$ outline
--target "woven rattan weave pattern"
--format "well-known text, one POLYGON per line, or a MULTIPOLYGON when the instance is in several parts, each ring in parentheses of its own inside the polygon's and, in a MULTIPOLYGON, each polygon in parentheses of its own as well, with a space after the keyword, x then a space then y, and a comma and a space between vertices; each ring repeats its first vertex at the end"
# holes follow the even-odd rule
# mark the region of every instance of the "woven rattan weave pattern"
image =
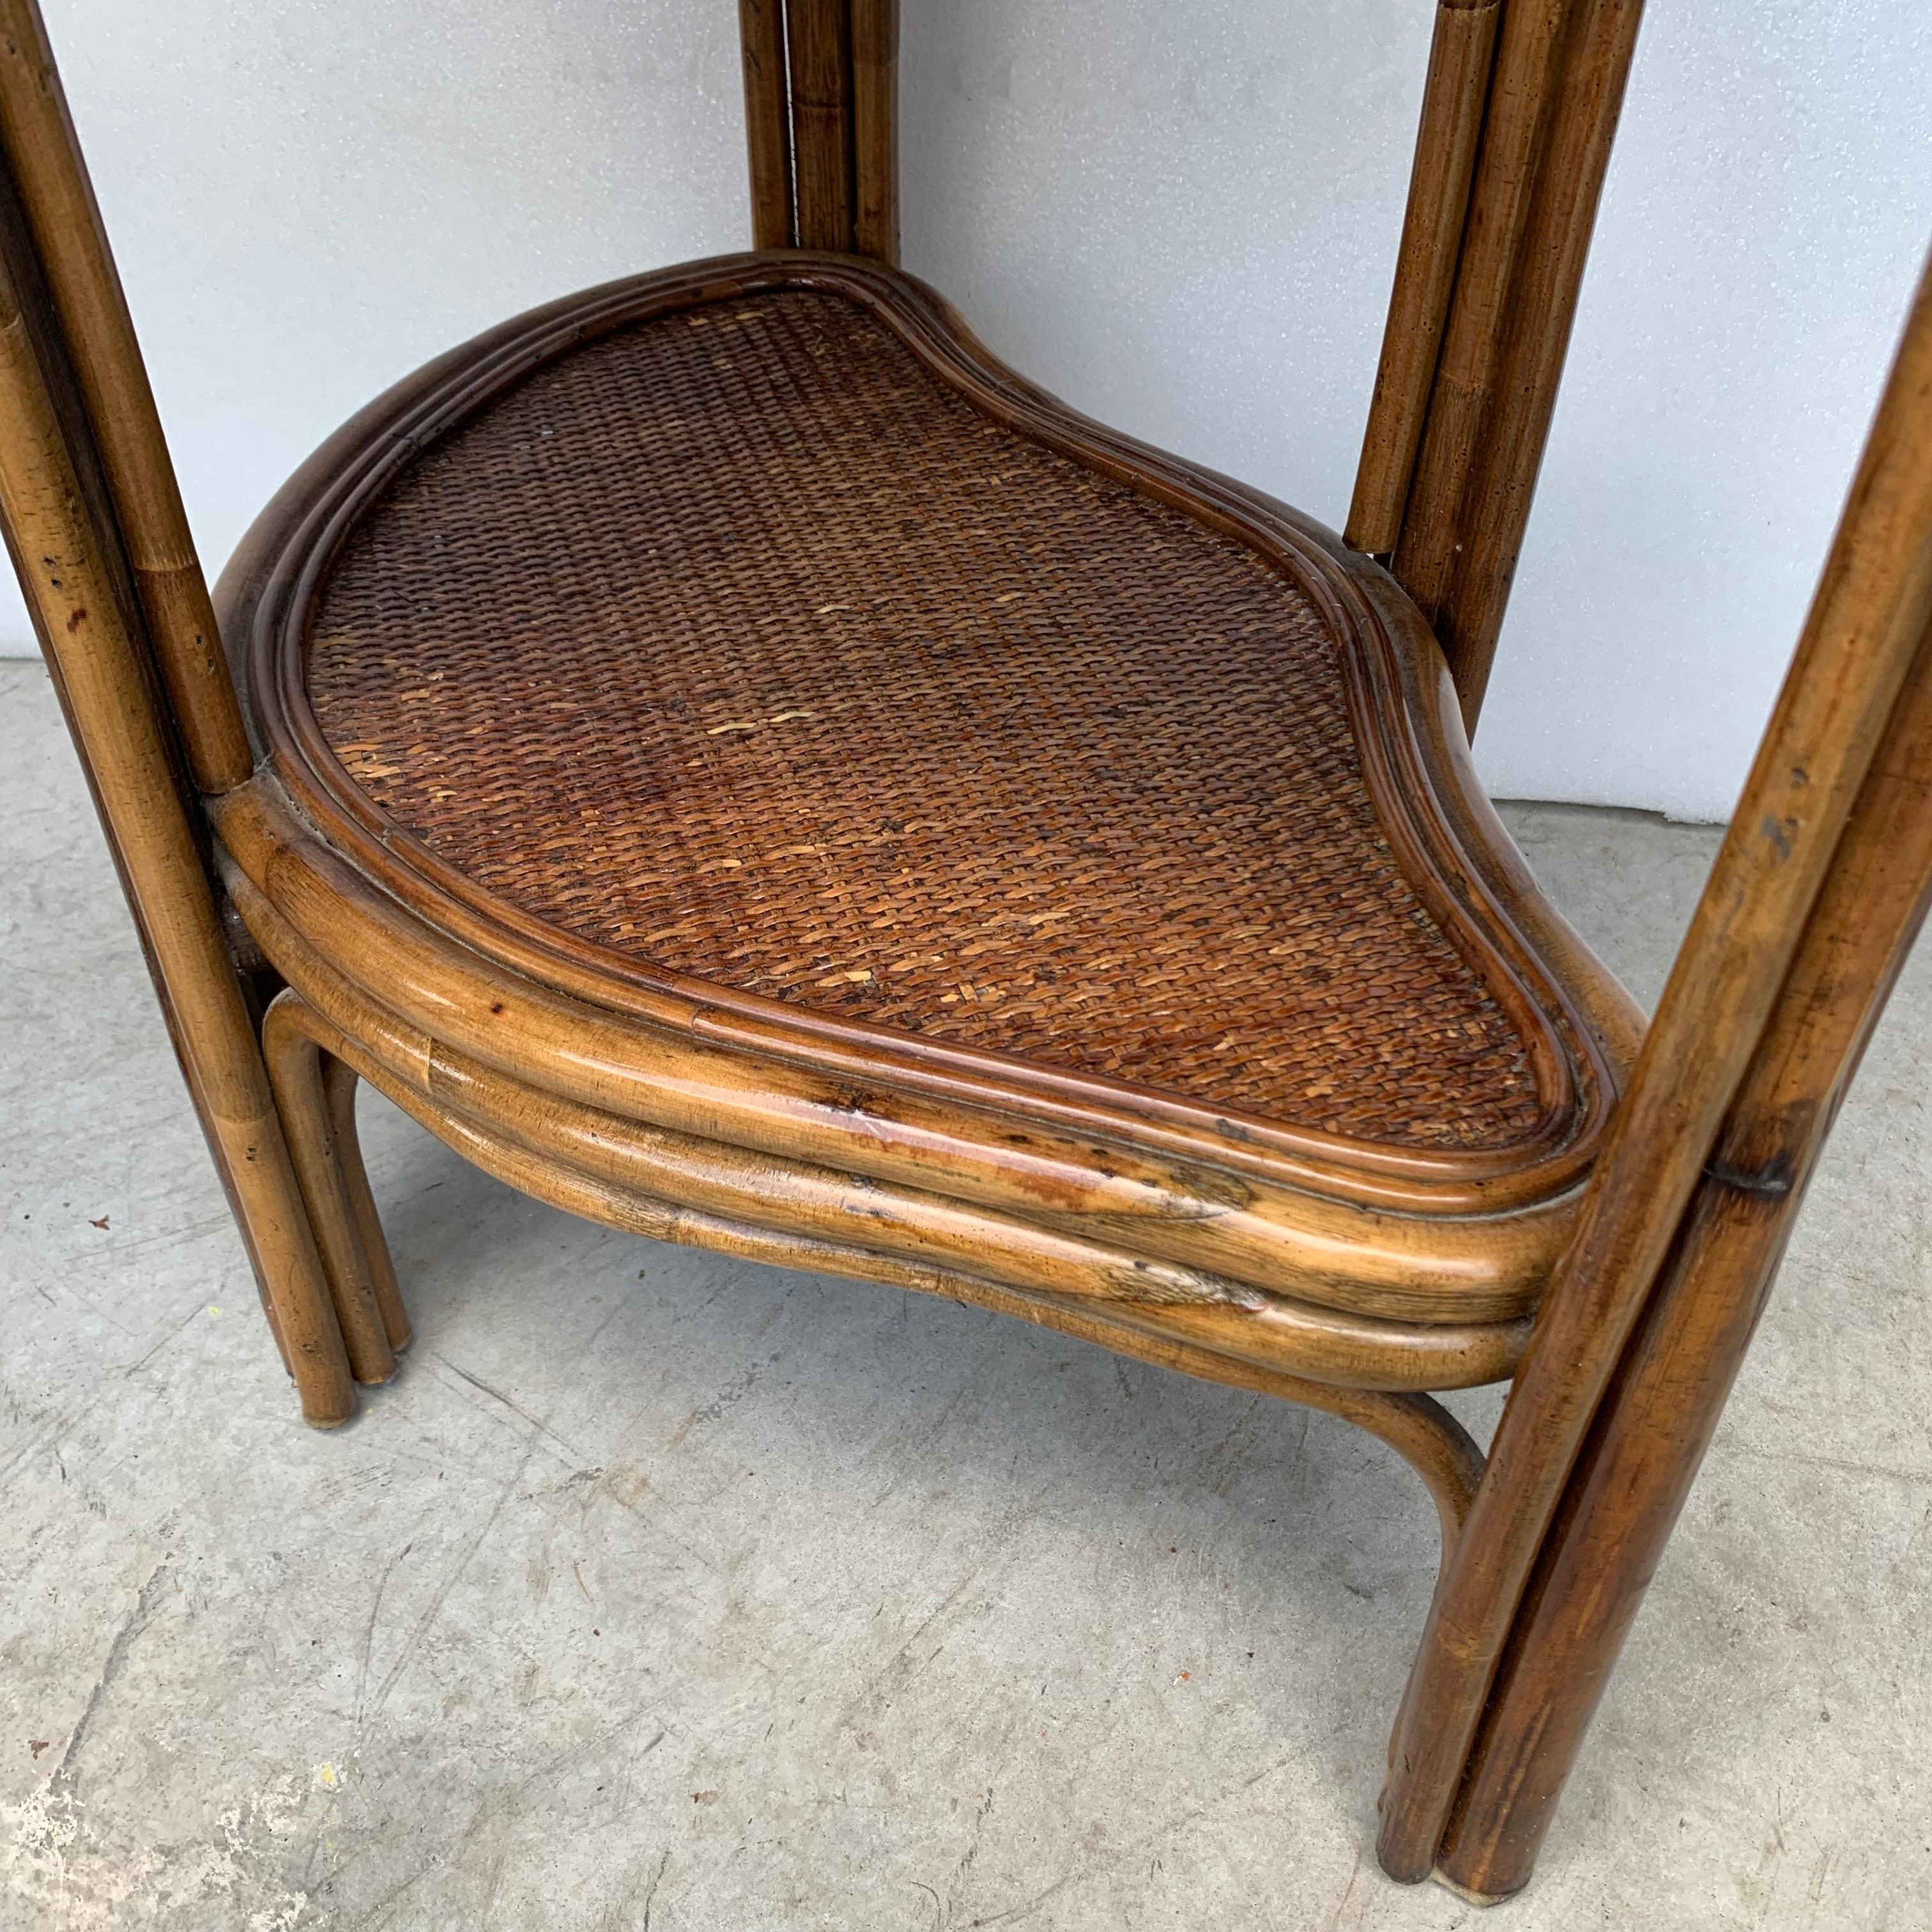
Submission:
POLYGON ((1525 1042, 1402 874, 1363 782, 1334 647, 1308 598, 1243 546, 986 419, 856 305, 830 293, 747 296, 634 325, 544 367, 430 448, 368 509, 329 568, 310 617, 308 696, 335 754, 376 806, 477 884, 568 933, 715 983, 1348 1136, 1408 1145, 1502 1147, 1536 1130, 1540 1098, 1525 1042))

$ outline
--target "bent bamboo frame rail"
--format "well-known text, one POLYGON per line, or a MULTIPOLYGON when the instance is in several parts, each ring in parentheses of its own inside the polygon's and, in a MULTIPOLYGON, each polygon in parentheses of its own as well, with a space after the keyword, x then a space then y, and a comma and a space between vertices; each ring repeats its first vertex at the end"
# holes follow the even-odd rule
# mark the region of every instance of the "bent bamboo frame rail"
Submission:
MULTIPOLYGON (((994 1281, 943 1260, 892 1257, 821 1234, 782 1231, 676 1197, 682 1178, 652 1163, 644 1146, 620 1122, 508 1082, 475 1079, 466 1088, 456 1058, 405 1036, 311 958, 304 975, 339 1011, 357 1018, 356 1032, 347 1033, 291 988, 279 996, 269 1015, 284 1054, 325 1057, 368 1081, 458 1153, 519 1191, 605 1226, 682 1244, 700 1246, 765 1262, 908 1288, 1007 1313, 1188 1376, 1320 1408, 1358 1425, 1390 1447, 1421 1478, 1437 1509, 1444 1561, 1453 1548, 1480 1474, 1482 1454, 1457 1420, 1428 1395, 1341 1388, 1262 1366, 1185 1340, 1136 1329, 1121 1305, 994 1281)), ((327 1186, 352 1191, 360 1165, 351 1148, 332 1150, 327 1186)), ((370 1273, 370 1252, 344 1243, 345 1274, 370 1273)), ((272 929, 274 916, 256 903, 251 914, 272 929)), ((352 1242, 356 1233, 346 1219, 338 1224, 352 1242)))
POLYGON ((1520 1884, 1594 1696, 1594 1686, 1549 1687, 1566 1619, 1608 1618, 1590 1641, 1611 1652, 1647 1577, 1641 1564, 1594 1546, 1598 1576, 1582 1574, 1607 1509, 1638 1548, 1660 1545, 1750 1327, 1724 1327, 1726 1294, 1750 1298, 1774 1264, 1798 1188, 1918 919, 1932 848, 1885 843, 1923 826, 1918 794, 1932 776, 1919 682, 1932 605, 1932 269, 1918 295, 1791 670, 1657 1015, 1505 1411, 1464 1540, 1440 1582, 1397 1730, 1381 1840, 1382 1863, 1397 1878, 1420 1879, 1436 1864, 1486 1707, 1495 1710, 1477 1784, 1496 1808, 1464 1811, 1450 1852, 1468 1890, 1490 1895, 1520 1884), (1552 1542, 1546 1542, 1592 1425, 1601 1432, 1594 1473, 1643 1456, 1646 1439, 1680 1432, 1689 1462, 1651 1469, 1648 1489, 1610 1503, 1598 1480, 1552 1542), (1646 1308, 1656 1309, 1653 1335, 1715 1322, 1730 1352, 1706 1355, 1688 1386, 1672 1384, 1670 1360, 1641 1350, 1614 1402, 1606 1397, 1646 1308), (1488 1700, 1538 1563, 1556 1565, 1582 1594, 1613 1575, 1623 1603, 1611 1612, 1574 1597, 1540 1599, 1501 1706, 1488 1700), (1630 1413, 1660 1388, 1683 1407, 1630 1413), (1866 904, 1852 897, 1861 880, 1885 885, 1866 904), (1673 1241, 1679 1245, 1668 1290, 1659 1285, 1673 1241), (1754 1193, 1785 1203, 1766 1217, 1754 1193), (1504 1768, 1526 1751, 1534 1769, 1504 1768))
POLYGON ((338 1057, 320 1052, 313 1036, 295 1023, 294 997, 285 988, 266 1010, 262 1032, 262 1052, 355 1379, 364 1384, 386 1382, 396 1371, 398 1352, 410 1340, 410 1327, 355 1138, 352 1073, 338 1057))
POLYGON ((1144 1318, 1259 1364, 1342 1385, 1420 1390, 1480 1384, 1508 1373, 1527 1331, 1523 1322, 1404 1321, 1301 1301, 1202 1265, 1206 1256, 1232 1266, 1238 1250, 1215 1248, 1226 1204, 1176 1192, 1189 1178, 1115 1150, 1102 1174, 1080 1157, 1078 1144, 1036 1132, 1026 1162, 1005 1158, 1000 1126, 893 1104, 881 1093, 855 1111, 849 1090, 679 1042, 659 1028, 601 1011, 484 962, 397 910, 326 853, 260 779, 220 802, 218 819, 230 896, 282 975, 345 1034, 379 1029, 397 1064, 418 1086, 501 1097, 526 1092, 597 1114, 572 1116, 573 1126, 629 1144, 653 1163, 658 1192, 682 1186, 739 1218, 846 1232, 844 1240, 903 1256, 970 1256, 998 1280, 1141 1306, 1144 1318))

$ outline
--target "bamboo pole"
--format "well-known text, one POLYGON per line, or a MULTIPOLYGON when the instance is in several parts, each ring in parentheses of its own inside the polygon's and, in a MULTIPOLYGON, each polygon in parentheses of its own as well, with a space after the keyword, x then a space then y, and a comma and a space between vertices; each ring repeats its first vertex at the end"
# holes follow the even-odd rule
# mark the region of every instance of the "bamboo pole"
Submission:
POLYGON ((853 83, 850 22, 848 0, 787 0, 785 9, 798 246, 850 253, 854 247, 853 83))
POLYGON ((1697 1189, 1670 1259, 1578 1462, 1506 1652, 1438 1858, 1438 1869, 1465 1892, 1504 1896, 1525 1885, 1586 1731, 1708 1444, 1768 1294, 1802 1197, 1838 1108, 1924 918, 1932 889, 1932 630, 1928 631, 1766 1032, 1697 1189))
POLYGON ((1549 433, 1592 229, 1641 16, 1642 0, 1509 0, 1503 16, 1496 68, 1443 346, 1390 568, 1436 629, 1456 684, 1467 732, 1474 731, 1549 433))
POLYGON ((758 249, 779 249, 796 245, 791 172, 791 137, 786 69, 782 0, 739 0, 753 244, 758 249))
POLYGON ((152 649, 194 782, 204 792, 224 791, 248 777, 252 763, 238 704, 138 345, 35 0, 0 0, 0 139, 20 194, 103 465, 152 649))
POLYGON ((1392 567, 1396 577, 1432 622, 1448 595, 1464 486, 1489 410, 1510 286, 1528 217, 1552 94, 1574 0, 1510 0, 1503 13, 1494 59, 1494 76, 1470 194, 1462 245, 1438 364, 1392 567))
POLYGON ((1574 23, 1560 94, 1555 104, 1537 189, 1513 280, 1494 379, 1492 405, 1460 502, 1450 588, 1435 614, 1436 631, 1450 662, 1468 732, 1473 734, 1490 673, 1552 422, 1595 220, 1640 22, 1642 0, 1589 0, 1574 23))
POLYGON ((87 455, 86 427, 62 415, 61 372, 48 368, 58 340, 57 318, 39 308, 38 268, 9 208, 0 231, 0 517, 131 905, 186 1077, 271 1309, 274 1329, 310 1422, 328 1426, 352 1414, 355 1402, 342 1342, 199 847, 181 797, 171 753, 116 567, 112 536, 88 510, 100 497, 76 466, 87 455))
POLYGON ((1921 286, 1790 672, 1592 1180, 1571 1244, 1558 1266, 1492 1448, 1488 1468, 1463 1539, 1438 1586, 1398 1724, 1381 1834, 1381 1860, 1393 1876, 1419 1880, 1431 1870, 1504 1644, 1566 1480, 1753 1059, 1932 611, 1932 273, 1921 286))
POLYGON ((856 251, 896 266, 899 259, 898 105, 898 0, 850 0, 855 198, 854 244, 856 251))
POLYGON ((1395 550, 1437 369, 1466 222, 1478 144, 1493 68, 1501 0, 1438 0, 1404 224, 1384 340, 1345 538, 1352 548, 1373 555, 1395 550))

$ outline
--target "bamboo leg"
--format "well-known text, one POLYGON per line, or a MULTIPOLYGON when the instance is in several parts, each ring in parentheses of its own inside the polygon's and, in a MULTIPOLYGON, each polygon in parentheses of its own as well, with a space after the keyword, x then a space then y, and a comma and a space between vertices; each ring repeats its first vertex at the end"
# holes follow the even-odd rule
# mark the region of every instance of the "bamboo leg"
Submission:
POLYGON ((1394 574, 1432 622, 1449 590, 1465 486, 1490 407, 1511 280, 1528 220, 1570 0, 1554 4, 1509 4, 1504 11, 1494 56, 1494 73, 1441 352, 1393 563, 1394 574))
POLYGON ((1353 548, 1380 556, 1395 550, 1440 355, 1442 339, 1465 227, 1478 146, 1490 90, 1502 0, 1438 0, 1408 202, 1382 349, 1345 539, 1353 548))
POLYGON ((284 990, 269 1006, 262 1028, 263 1052, 296 1171, 314 1230, 350 1360, 357 1382, 385 1382, 395 1372, 396 1361, 353 1193, 348 1182, 336 1129, 337 1116, 326 1088, 316 1040, 304 1005, 292 990, 284 990))
POLYGON ((853 80, 849 0, 787 0, 785 8, 798 245, 803 248, 850 252, 854 247, 853 80))
POLYGON ((898 107, 898 0, 851 0, 852 93, 855 186, 854 247, 856 252, 896 266, 899 260, 898 107))
POLYGON ((740 0, 740 28, 754 247, 775 250, 797 245, 794 218, 790 127, 787 83, 782 0, 740 0))
MULTIPOLYGON (((1438 1586, 1399 1723, 1379 1846, 1384 1867, 1397 1879, 1420 1880, 1433 1866, 1504 1652, 1578 1456, 1599 1416, 1618 1366, 1706 1178, 1727 1178, 1720 1132, 1779 1045, 1782 1000, 1826 920, 1857 924, 1826 882, 1836 861, 1855 867, 1874 796, 1894 769, 1911 785, 1932 782, 1922 748, 1900 746, 1894 734, 1932 611, 1932 268, 1922 284, 1790 675, 1592 1183, 1570 1246, 1558 1264, 1499 1428, 1466 1534, 1438 1586)), ((1857 1010, 1868 995, 1844 975, 1819 979, 1824 1012, 1857 1010)), ((1864 958, 1892 943, 1883 932, 1862 941, 1864 958)), ((1810 1123, 1792 1115, 1790 1130, 1808 1135, 1810 1123)), ((1672 1506, 1659 1499, 1651 1513, 1666 1522, 1672 1506)))
POLYGON ((197 783, 217 788, 247 777, 250 758, 131 326, 34 0, 0 0, 0 254, 4 256, 4 493, 8 540, 151 968, 169 1031, 261 1290, 271 1329, 311 1423, 328 1426, 353 1412, 353 1387, 196 838, 174 766, 174 738, 149 678, 151 644, 189 770, 197 783))
POLYGON ((1450 589, 1433 617, 1456 685, 1467 730, 1472 736, 1489 678, 1550 433, 1596 214, 1641 19, 1642 0, 1597 0, 1580 15, 1550 131, 1536 197, 1514 283, 1495 384, 1495 406, 1461 505, 1450 589))
POLYGON ((1692 1204, 1672 1256, 1573 1475, 1505 1654, 1438 1863, 1453 1882, 1481 1895, 1507 1895, 1526 1882, 1597 1702, 1694 1478, 1768 1296, 1804 1190, 1864 1047, 1924 917, 1932 885, 1932 629, 1929 629, 1772 1018, 1692 1204))
POLYGON ((140 932, 186 1078, 273 1316, 272 1325, 310 1423, 329 1426, 353 1413, 354 1398, 343 1346, 200 850, 184 807, 115 554, 93 508, 100 494, 75 467, 86 435, 62 414, 48 372, 58 342, 44 310, 32 324, 21 294, 38 302, 34 263, 7 211, 0 212, 0 515, 140 932))
MULTIPOLYGON (((1594 222, 1641 16, 1642 0, 1514 0, 1504 9, 1492 86, 1440 356, 1391 568, 1436 629, 1456 681, 1467 730, 1473 736, 1548 436, 1594 222)), ((1381 540, 1387 528, 1364 523, 1364 537, 1381 540)))
POLYGON ((218 792, 244 780, 253 762, 147 376, 35 0, 0 0, 0 134, 100 459, 144 622, 192 779, 202 790, 218 792))
POLYGON ((398 1354, 409 1346, 412 1333, 362 1154, 356 1115, 356 1095, 360 1082, 353 1069, 331 1053, 322 1057, 322 1082, 328 1102, 338 1161, 388 1342, 398 1354))

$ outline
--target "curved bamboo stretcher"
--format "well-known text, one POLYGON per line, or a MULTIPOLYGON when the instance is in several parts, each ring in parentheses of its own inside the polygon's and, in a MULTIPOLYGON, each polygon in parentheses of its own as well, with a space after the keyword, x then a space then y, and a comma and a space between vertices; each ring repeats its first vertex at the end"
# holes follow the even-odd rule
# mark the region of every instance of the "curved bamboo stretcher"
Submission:
POLYGON ((328 1426, 397 1368, 410 1327, 355 1138, 355 1090, 367 1080, 479 1168, 537 1197, 614 1228, 955 1297, 1196 1376, 1327 1409, 1375 1433, 1422 1477, 1443 1532, 1437 1596, 1393 1740, 1379 1852, 1387 1870, 1490 1899, 1522 1885, 1615 1654, 1714 1427, 1822 1137, 1924 910, 1932 872, 1932 304, 1922 291, 1785 693, 1654 1024, 1642 1017, 1538 892, 1473 778, 1467 752, 1528 513, 1640 10, 1634 0, 1444 0, 1384 347, 1346 544, 1295 511, 1079 417, 997 363, 942 300, 897 268, 896 8, 882 0, 742 0, 754 250, 568 296, 454 350, 369 406, 290 479, 208 596, 37 9, 0 0, 0 512, 188 1078, 307 1419, 328 1426), (1513 1392, 1488 1461, 1432 1393, 1509 1378, 1513 1392))

